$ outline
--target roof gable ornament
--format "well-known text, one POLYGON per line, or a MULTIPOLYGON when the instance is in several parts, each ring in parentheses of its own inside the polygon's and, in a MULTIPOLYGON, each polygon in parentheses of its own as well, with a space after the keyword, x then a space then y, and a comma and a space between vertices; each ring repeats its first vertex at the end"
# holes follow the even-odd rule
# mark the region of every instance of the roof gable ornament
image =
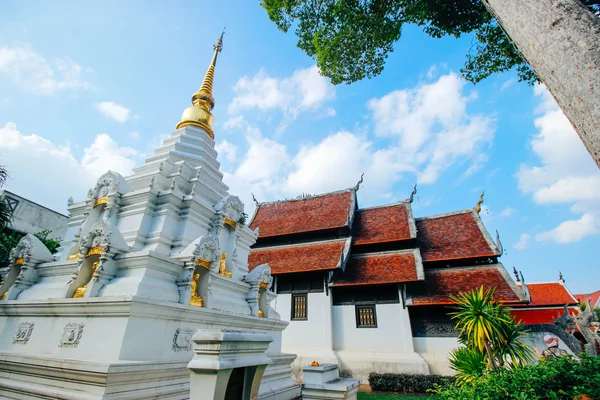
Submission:
POLYGON ((259 203, 254 194, 252 193, 251 192, 253 202, 254 202, 257 207, 259 204, 259 203))
POLYGON ((565 280, 564 280, 562 272, 559 269, 559 278, 558 280, 563 283, 565 283, 565 280))
POLYGON ((475 209, 478 212, 476 213, 480 213, 481 209, 481 203, 482 205, 484 201, 483 196, 484 198, 484 191, 482 191, 482 192, 479 199, 476 204, 475 209))
POLYGON ((355 186, 354 185, 354 190, 357 191, 359 190, 360 186, 363 182, 364 175, 364 171, 361 175, 361 176, 359 180, 355 186))
POLYGON ((497 229, 496 231, 496 245, 499 251, 500 255, 504 254, 504 251, 502 243, 501 244, 499 233, 497 229))
POLYGON ((516 282, 520 282, 520 280, 518 272, 515 267, 514 265, 513 268, 513 273, 516 279, 516 282))
POLYGON ((410 195, 409 199, 409 203, 413 203, 414 199, 414 197, 417 193, 417 183, 415 183, 414 186, 412 193, 410 195))

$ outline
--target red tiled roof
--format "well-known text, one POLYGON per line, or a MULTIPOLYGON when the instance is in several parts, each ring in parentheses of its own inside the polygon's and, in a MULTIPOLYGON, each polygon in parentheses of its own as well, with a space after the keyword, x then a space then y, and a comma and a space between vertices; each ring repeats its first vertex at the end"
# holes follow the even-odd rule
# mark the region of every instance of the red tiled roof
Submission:
POLYGON ((402 251, 400 252, 373 253, 362 255, 352 256, 349 260, 345 271, 335 281, 334 286, 351 286, 371 284, 380 284, 416 281, 422 278, 422 265, 419 259, 415 255, 413 251, 402 251), (421 276, 418 275, 420 270, 421 276))
POLYGON ((248 257, 249 271, 262 264, 268 263, 271 269, 271 273, 274 275, 285 273, 291 273, 324 270, 331 270, 339 267, 347 244, 347 240, 334 240, 336 241, 316 242, 300 245, 280 246, 252 249, 248 257))
POLYGON ((532 307, 556 306, 573 305, 578 304, 577 300, 570 294, 564 285, 559 282, 552 282, 550 283, 528 283, 526 284, 530 294, 531 299, 530 303, 521 306, 532 307))
POLYGON ((592 307, 600 306, 600 290, 597 291, 589 294, 575 294, 574 296, 577 300, 579 303, 586 302, 589 300, 592 307))
MULTIPOLYGON (((564 308, 554 307, 556 308, 540 309, 523 309, 511 310, 511 314, 515 316, 516 320, 526 325, 541 324, 553 324, 556 319, 560 316, 564 314, 564 308)), ((570 309, 570 314, 573 315, 577 313, 574 309, 570 309)))
POLYGON ((520 302, 521 300, 509 282, 511 279, 501 272, 504 267, 499 264, 495 265, 454 268, 432 269, 425 270, 425 289, 413 296, 413 305, 417 306, 422 305, 442 305, 453 304, 448 295, 457 295, 461 292, 468 292, 477 289, 483 285, 486 289, 491 288, 495 288, 494 299, 501 302, 507 303, 520 302))
POLYGON ((353 244, 358 245, 375 243, 390 242, 414 238, 414 231, 411 236, 409 221, 408 203, 401 203, 393 205, 359 210, 355 213, 354 229, 354 240, 353 244))
POLYGON ((251 229, 259 228, 259 238, 330 229, 340 228, 348 225, 351 216, 354 211, 355 203, 354 199, 355 191, 351 189, 342 192, 338 192, 295 200, 260 204, 250 225, 251 229))
POLYGON ((475 218, 472 212, 463 213, 416 220, 417 230, 417 238, 421 251, 423 261, 436 261, 466 258, 488 257, 492 256, 499 255, 496 249, 491 248, 482 231, 479 227, 475 218))

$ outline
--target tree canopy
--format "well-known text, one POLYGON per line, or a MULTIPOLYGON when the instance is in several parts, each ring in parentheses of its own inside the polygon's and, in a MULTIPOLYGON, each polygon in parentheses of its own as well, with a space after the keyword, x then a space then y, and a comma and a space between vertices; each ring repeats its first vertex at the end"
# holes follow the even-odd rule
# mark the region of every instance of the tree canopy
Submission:
MULTIPOLYGON (((474 42, 466 56, 466 60, 461 72, 466 80, 476 83, 495 73, 516 69, 520 81, 535 84, 539 79, 517 48, 488 11, 481 0, 262 0, 261 4, 266 10, 270 19, 285 33, 293 27, 298 38, 298 47, 315 59, 323 75, 329 77, 334 84, 349 83, 376 76, 383 71, 386 59, 393 50, 394 43, 400 39, 403 24, 413 24, 422 27, 425 33, 434 38, 446 36, 459 37, 464 34, 474 34, 474 42)), ((600 8, 600 0, 580 0, 596 13, 600 8)))

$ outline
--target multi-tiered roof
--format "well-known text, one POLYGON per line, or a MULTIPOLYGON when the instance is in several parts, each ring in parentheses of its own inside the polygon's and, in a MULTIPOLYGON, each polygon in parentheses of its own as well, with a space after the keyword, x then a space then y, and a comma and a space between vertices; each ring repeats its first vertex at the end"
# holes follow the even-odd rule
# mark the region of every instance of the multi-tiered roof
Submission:
POLYGON ((422 218, 414 218, 411 205, 412 198, 393 204, 362 209, 358 208, 356 193, 358 186, 346 190, 289 200, 258 204, 250 228, 259 228, 259 238, 249 257, 250 269, 267 262, 275 275, 305 273, 313 271, 331 271, 330 284, 336 287, 399 283, 408 284, 407 304, 413 306, 450 304, 449 295, 474 289, 482 285, 496 288, 496 299, 510 305, 528 301, 526 293, 518 287, 497 259, 502 253, 500 242, 492 239, 483 224, 476 208, 422 218))

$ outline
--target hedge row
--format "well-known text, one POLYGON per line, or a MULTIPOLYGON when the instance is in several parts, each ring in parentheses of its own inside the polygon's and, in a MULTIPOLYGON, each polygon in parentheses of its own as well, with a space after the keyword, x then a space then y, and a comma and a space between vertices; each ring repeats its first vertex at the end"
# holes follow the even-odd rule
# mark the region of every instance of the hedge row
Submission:
POLYGON ((437 375, 418 375, 402 374, 380 373, 371 373, 369 376, 369 384, 374 391, 385 392, 414 393, 427 393, 428 389, 433 389, 436 384, 443 385, 454 378, 450 377, 437 375))

